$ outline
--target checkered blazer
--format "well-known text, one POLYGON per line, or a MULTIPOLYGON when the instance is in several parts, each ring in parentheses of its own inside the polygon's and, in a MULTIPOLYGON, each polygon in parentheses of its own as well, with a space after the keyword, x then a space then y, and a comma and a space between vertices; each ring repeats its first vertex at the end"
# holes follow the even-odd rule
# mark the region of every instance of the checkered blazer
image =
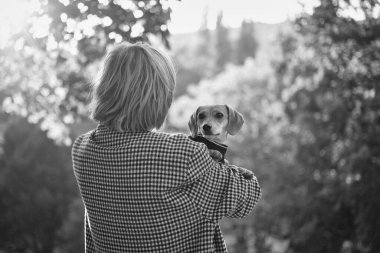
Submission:
POLYGON ((243 178, 234 166, 226 166, 218 163, 211 159, 204 144, 191 141, 186 135, 151 132, 122 133, 99 124, 96 129, 78 137, 73 146, 72 152, 74 172, 85 207, 85 248, 87 253, 156 252, 170 253, 175 252, 227 252, 218 222, 223 217, 241 218, 248 215, 260 198, 261 190, 255 177, 249 180, 243 178))

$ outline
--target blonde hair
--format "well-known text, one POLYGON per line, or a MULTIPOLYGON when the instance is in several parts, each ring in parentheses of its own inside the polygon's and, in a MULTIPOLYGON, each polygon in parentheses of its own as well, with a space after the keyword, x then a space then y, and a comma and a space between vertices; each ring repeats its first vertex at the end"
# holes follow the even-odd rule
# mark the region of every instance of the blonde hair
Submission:
POLYGON ((160 128, 163 124, 173 98, 176 76, 174 67, 170 58, 150 45, 139 42, 135 44, 123 43, 113 48, 106 56, 100 78, 94 83, 92 91, 92 100, 90 106, 91 118, 105 125, 120 131, 130 131, 134 132, 147 131, 160 128))

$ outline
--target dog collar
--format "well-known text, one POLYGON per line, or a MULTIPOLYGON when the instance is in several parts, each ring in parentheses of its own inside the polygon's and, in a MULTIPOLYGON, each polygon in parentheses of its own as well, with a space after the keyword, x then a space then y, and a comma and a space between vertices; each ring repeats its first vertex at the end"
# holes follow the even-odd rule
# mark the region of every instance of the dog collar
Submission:
POLYGON ((228 147, 227 145, 211 141, 204 137, 199 135, 198 135, 194 137, 193 136, 189 136, 190 139, 194 141, 204 143, 207 147, 209 149, 215 150, 219 151, 222 155, 222 162, 224 162, 224 158, 228 147))

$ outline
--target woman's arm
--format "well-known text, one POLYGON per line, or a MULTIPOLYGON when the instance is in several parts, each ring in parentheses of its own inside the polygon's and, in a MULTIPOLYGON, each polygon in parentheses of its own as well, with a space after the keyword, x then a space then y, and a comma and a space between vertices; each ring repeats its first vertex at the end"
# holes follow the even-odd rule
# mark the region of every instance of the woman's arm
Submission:
POLYGON ((217 221, 224 217, 241 218, 249 214, 261 197, 261 189, 255 176, 250 179, 246 179, 235 165, 225 165, 215 162, 209 155, 206 146, 202 145, 194 153, 189 162, 189 172, 186 192, 189 197, 205 217, 213 221, 217 221))

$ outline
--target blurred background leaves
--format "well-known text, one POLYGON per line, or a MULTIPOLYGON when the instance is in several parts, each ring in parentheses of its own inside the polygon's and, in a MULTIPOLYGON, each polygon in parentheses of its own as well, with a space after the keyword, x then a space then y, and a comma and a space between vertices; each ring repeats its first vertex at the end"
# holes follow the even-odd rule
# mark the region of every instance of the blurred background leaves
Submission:
POLYGON ((0 117, 1 147, 0 152, 0 252, 83 252, 83 209, 71 168, 70 145, 74 138, 95 126, 87 118, 89 84, 96 76, 100 61, 109 46, 120 41, 147 41, 168 51, 176 63, 178 74, 176 96, 168 116, 164 131, 188 133, 187 123, 190 116, 199 105, 216 103, 230 105, 242 113, 247 121, 240 134, 229 139, 228 159, 232 162, 253 170, 263 187, 263 196, 254 213, 244 220, 224 220, 221 225, 230 252, 258 252, 363 253, 380 251, 380 201, 378 197, 380 188, 380 2, 372 0, 318 0, 312 13, 301 13, 294 21, 273 25, 244 21, 239 28, 229 28, 224 24, 223 13, 219 13, 213 31, 208 28, 208 9, 204 10, 202 25, 197 33, 170 34, 168 27, 171 10, 167 1, 89 1, 75 0, 49 1, 39 1, 39 8, 28 21, 28 26, 13 34, 8 43, 0 43, 0 98, 2 110, 0 117), (44 20, 48 20, 46 27, 40 24, 44 20))

